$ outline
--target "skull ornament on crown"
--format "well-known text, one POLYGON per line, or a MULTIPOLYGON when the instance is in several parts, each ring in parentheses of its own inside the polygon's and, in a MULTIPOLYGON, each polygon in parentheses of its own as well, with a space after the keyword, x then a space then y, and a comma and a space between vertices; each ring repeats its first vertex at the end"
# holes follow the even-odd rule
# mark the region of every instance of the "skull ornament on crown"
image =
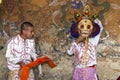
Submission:
POLYGON ((82 19, 78 24, 78 31, 81 36, 85 37, 89 37, 92 31, 93 27, 92 22, 88 19, 82 19))

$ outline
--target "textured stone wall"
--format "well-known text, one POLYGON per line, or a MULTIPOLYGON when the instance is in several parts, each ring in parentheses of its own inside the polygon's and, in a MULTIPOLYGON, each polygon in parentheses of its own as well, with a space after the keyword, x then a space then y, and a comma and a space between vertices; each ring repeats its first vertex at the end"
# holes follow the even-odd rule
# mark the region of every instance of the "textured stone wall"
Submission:
POLYGON ((85 1, 90 5, 92 14, 95 13, 99 15, 100 16, 98 18, 102 21, 104 28, 99 44, 96 50, 97 50, 97 60, 98 62, 97 69, 100 80, 116 80, 120 74, 120 22, 120 0, 85 0, 81 3, 79 4, 75 4, 75 6, 74 7, 71 1, 73 0, 3 0, 2 4, 0 4, 0 56, 0 80, 6 80, 8 75, 7 70, 5 57, 6 41, 7 40, 11 37, 19 33, 19 28, 21 23, 25 21, 29 21, 33 23, 35 26, 35 36, 37 49, 37 53, 39 54, 46 55, 53 59, 57 65, 57 67, 53 69, 49 68, 47 64, 42 64, 44 75, 43 80, 71 80, 72 70, 73 69, 72 64, 73 60, 73 56, 68 56, 66 51, 71 41, 69 37, 70 37, 69 29, 73 21, 75 21, 74 16, 74 11, 82 11, 82 7, 84 6, 85 1))

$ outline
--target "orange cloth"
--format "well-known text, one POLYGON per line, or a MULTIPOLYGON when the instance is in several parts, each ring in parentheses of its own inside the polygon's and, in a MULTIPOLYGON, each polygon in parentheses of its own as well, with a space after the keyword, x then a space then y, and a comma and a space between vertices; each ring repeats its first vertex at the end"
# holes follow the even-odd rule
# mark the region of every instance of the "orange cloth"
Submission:
POLYGON ((48 62, 48 65, 52 68, 56 66, 52 60, 45 56, 41 58, 40 58, 35 61, 32 62, 28 64, 23 66, 20 73, 20 80, 28 80, 29 72, 29 71, 31 68, 36 66, 42 63, 47 62, 48 62))

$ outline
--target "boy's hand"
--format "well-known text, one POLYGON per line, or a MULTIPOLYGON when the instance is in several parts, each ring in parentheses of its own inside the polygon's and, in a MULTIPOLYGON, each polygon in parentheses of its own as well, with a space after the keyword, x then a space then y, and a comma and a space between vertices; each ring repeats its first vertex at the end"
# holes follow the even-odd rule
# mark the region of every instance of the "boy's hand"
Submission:
POLYGON ((25 63, 21 62, 16 63, 19 64, 21 67, 25 65, 25 63))

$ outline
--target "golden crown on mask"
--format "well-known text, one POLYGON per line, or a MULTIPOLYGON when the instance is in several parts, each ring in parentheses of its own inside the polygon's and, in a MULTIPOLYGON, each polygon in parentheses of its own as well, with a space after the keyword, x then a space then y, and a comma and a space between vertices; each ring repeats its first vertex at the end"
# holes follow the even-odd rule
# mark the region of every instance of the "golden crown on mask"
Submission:
POLYGON ((76 18, 78 25, 77 23, 78 27, 78 31, 81 36, 87 37, 91 34, 93 27, 93 20, 98 17, 97 16, 95 13, 91 18, 90 13, 90 9, 89 5, 86 5, 84 9, 83 10, 82 15, 78 14, 80 13, 75 12, 74 14, 75 20, 76 18))
POLYGON ((83 10, 81 14, 80 13, 80 12, 75 11, 74 13, 74 17, 77 21, 81 21, 80 20, 85 18, 88 19, 92 20, 97 18, 99 16, 95 13, 94 12, 91 16, 90 13, 90 6, 88 5, 86 5, 83 10))

